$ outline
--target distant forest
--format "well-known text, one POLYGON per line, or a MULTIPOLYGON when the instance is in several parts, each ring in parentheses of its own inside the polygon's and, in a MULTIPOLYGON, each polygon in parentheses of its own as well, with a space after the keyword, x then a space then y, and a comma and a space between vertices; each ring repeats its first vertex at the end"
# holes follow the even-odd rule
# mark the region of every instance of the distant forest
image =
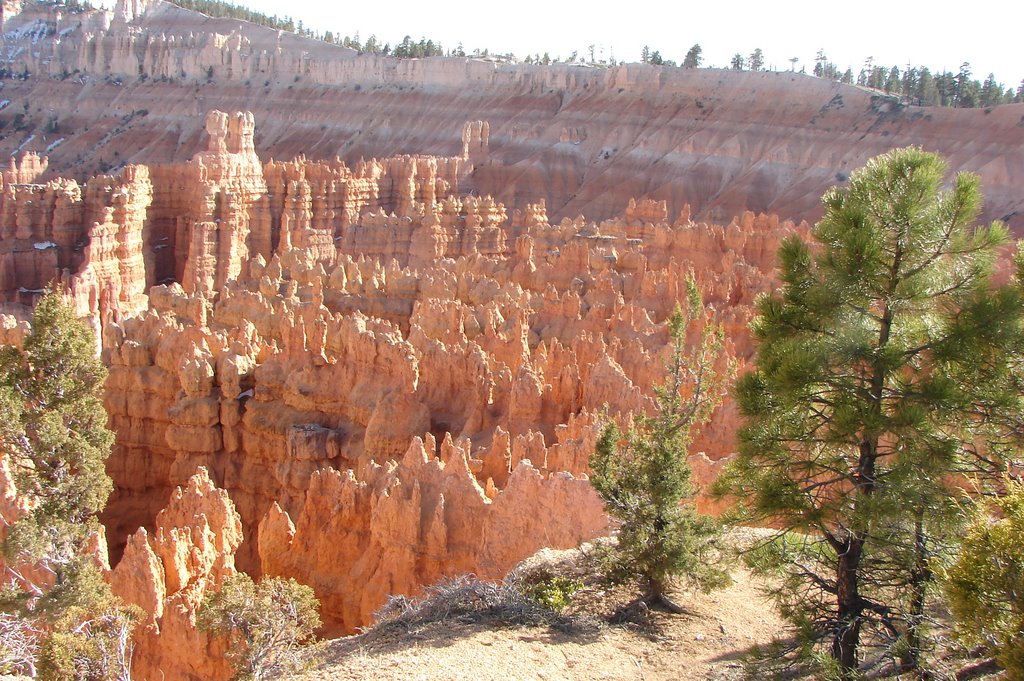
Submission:
POLYGON ((57 6, 61 6, 73 13, 81 13, 79 12, 94 10, 95 8, 89 0, 56 0, 49 3, 57 6))
POLYGON ((965 108, 988 107, 1000 104, 1024 102, 1024 79, 1016 90, 1005 88, 991 72, 983 82, 973 78, 970 64, 964 61, 957 73, 947 71, 932 73, 927 67, 906 65, 902 70, 896 65, 889 68, 874 64, 871 56, 866 59, 863 66, 855 77, 850 67, 841 72, 828 58, 822 49, 816 55, 813 74, 819 77, 881 90, 901 97, 913 104, 932 106, 945 106, 965 108))
MULTIPOLYGON (((990 73, 983 82, 973 78, 970 64, 964 61, 958 72, 943 71, 934 73, 927 67, 907 65, 902 69, 895 65, 889 68, 874 64, 873 57, 868 57, 856 75, 850 67, 843 71, 830 61, 822 49, 815 56, 814 76, 874 89, 899 97, 908 104, 965 108, 991 107, 999 104, 1024 102, 1024 79, 1016 90, 1006 88, 990 73)), ((758 47, 748 57, 736 52, 729 65, 734 70, 765 71, 763 51, 758 47)), ((675 62, 664 60, 658 51, 645 46, 641 55, 641 62, 675 67, 675 62)), ((684 69, 699 67, 701 62, 701 46, 697 44, 691 47, 683 64, 684 69)), ((788 60, 795 66, 799 58, 788 60)))
MULTIPOLYGON (((1024 102, 1024 80, 1015 90, 997 82, 993 73, 982 80, 974 79, 969 62, 964 61, 958 72, 943 71, 934 73, 924 66, 886 67, 874 64, 871 57, 867 58, 862 68, 855 74, 850 67, 843 71, 830 61, 822 49, 815 56, 814 76, 875 89, 901 98, 909 104, 966 108, 989 107, 1004 103, 1024 102)), ((211 16, 238 19, 353 49, 359 52, 406 58, 445 56, 485 58, 499 61, 547 64, 560 63, 602 67, 617 66, 616 59, 596 59, 594 45, 589 46, 586 54, 573 53, 567 58, 551 57, 549 53, 528 55, 521 60, 512 54, 499 54, 477 49, 467 54, 461 43, 456 48, 445 51, 441 43, 422 37, 416 42, 408 35, 398 44, 382 43, 373 35, 362 42, 357 31, 353 37, 330 31, 318 32, 289 17, 270 16, 223 0, 172 0, 175 5, 211 16)), ((737 70, 764 70, 763 52, 758 48, 745 58, 740 52, 733 57, 729 66, 737 70)), ((658 51, 645 47, 641 55, 641 62, 672 67, 677 65, 673 62, 663 59, 658 51)), ((695 68, 701 65, 701 47, 695 44, 687 54, 682 68, 695 68)), ((87 3, 69 0, 66 4, 79 6, 87 3)))

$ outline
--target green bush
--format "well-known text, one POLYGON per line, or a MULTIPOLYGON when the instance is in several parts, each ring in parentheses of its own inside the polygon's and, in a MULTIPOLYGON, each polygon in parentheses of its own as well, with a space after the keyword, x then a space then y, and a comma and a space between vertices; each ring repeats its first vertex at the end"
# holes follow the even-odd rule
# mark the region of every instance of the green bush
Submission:
POLYGON ((72 612, 59 623, 65 625, 64 629, 55 631, 46 637, 40 652, 39 666, 40 678, 49 681, 131 681, 131 660, 134 649, 133 632, 143 613, 138 608, 115 605, 97 615, 93 615, 83 612, 72 612))
POLYGON ((199 612, 198 625, 200 629, 226 635, 233 641, 227 656, 236 673, 234 680, 259 681, 271 676, 300 670, 308 660, 307 644, 312 642, 315 630, 320 626, 319 603, 311 588, 292 579, 266 578, 255 584, 249 576, 240 573, 226 580, 220 591, 207 595, 199 612))
POLYGON ((1009 681, 1024 681, 1024 482, 1010 481, 1006 496, 981 504, 973 514, 955 562, 943 573, 945 589, 961 640, 969 644, 985 644, 993 650, 998 661, 1006 670, 1009 681))
POLYGON ((583 588, 584 584, 581 580, 551 574, 546 572, 524 585, 523 592, 530 598, 542 606, 556 612, 561 612, 571 604, 574 594, 583 588))

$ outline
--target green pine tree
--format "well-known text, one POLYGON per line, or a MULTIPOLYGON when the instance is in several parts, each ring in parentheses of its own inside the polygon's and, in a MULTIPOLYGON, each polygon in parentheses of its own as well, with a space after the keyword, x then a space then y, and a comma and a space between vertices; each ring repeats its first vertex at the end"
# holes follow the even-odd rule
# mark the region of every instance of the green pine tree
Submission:
POLYGON ((74 310, 58 295, 50 292, 39 301, 23 347, 0 347, 0 451, 4 455, 20 498, 27 502, 27 512, 17 518, 5 518, 8 532, 3 548, 8 568, 4 577, 3 608, 40 633, 39 678, 99 681, 128 678, 132 648, 130 634, 140 613, 119 603, 85 551, 86 543, 100 528, 97 518, 113 487, 104 467, 114 442, 100 398, 106 371, 98 357, 95 335, 75 317, 74 310), (49 575, 35 582, 32 575, 49 575))
POLYGON ((698 44, 694 44, 689 50, 685 56, 682 65, 683 68, 698 68, 703 61, 702 52, 702 47, 698 44))
POLYGON ((764 67, 764 56, 761 48, 757 48, 748 56, 747 63, 751 71, 761 71, 764 67))
POLYGON ((646 602, 680 610, 667 594, 675 578, 682 578, 707 591, 724 583, 728 578, 716 560, 717 523, 697 513, 692 502, 693 491, 687 453, 697 428, 708 420, 723 396, 725 379, 731 374, 731 365, 723 365, 722 353, 724 334, 721 326, 712 322, 702 304, 695 283, 690 278, 687 314, 678 307, 668 321, 671 351, 666 382, 655 388, 655 414, 637 416, 633 427, 624 435, 613 422, 603 430, 590 461, 592 484, 604 501, 607 513, 619 522, 618 543, 609 556, 609 575, 614 582, 639 582, 646 602), (700 326, 700 340, 692 354, 686 351, 687 327, 700 326))
POLYGON ((824 195, 825 215, 813 230, 814 250, 796 236, 785 241, 779 254, 782 290, 760 299, 753 330, 759 345, 756 368, 740 378, 735 392, 744 423, 737 457, 716 484, 716 491, 736 498, 738 519, 781 527, 778 537, 750 554, 752 566, 782 579, 774 594, 783 614, 797 626, 802 653, 828 650, 817 658, 839 679, 855 678, 866 645, 880 646, 905 669, 920 666, 924 637, 924 611, 933 579, 931 568, 952 535, 953 473, 991 474, 1001 466, 999 446, 1020 416, 1019 381, 1012 372, 1019 356, 1024 301, 1018 286, 996 287, 992 281, 993 260, 1009 237, 1004 225, 971 226, 982 206, 978 178, 969 174, 957 174, 949 191, 941 192, 946 166, 938 155, 907 147, 882 155, 851 175, 848 189, 834 188, 824 195))
POLYGON ((50 293, 41 298, 35 310, 31 329, 21 349, 8 346, 0 348, 0 437, 19 495, 29 503, 29 512, 12 523, 3 549, 10 562, 27 561, 43 563, 56 574, 59 585, 63 569, 74 564, 84 542, 99 526, 96 516, 104 506, 113 486, 105 471, 105 462, 111 451, 115 435, 106 427, 107 419, 100 397, 107 371, 98 358, 95 335, 76 318, 73 310, 58 294, 50 293))

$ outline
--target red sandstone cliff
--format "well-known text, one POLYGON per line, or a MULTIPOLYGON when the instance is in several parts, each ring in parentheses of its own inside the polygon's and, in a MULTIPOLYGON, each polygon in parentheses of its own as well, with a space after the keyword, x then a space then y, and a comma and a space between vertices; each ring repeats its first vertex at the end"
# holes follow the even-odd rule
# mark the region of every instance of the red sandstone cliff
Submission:
MULTIPOLYGON (((551 224, 544 200, 510 212, 491 197, 460 194, 487 134, 485 123, 467 124, 459 157, 405 156, 364 161, 353 169, 340 161, 261 162, 254 149, 255 127, 251 114, 209 113, 207 147, 184 164, 127 168, 117 177, 71 180, 4 185, 0 248, 16 266, 6 270, 8 303, 29 302, 52 271, 102 332, 103 356, 110 369, 105 402, 118 440, 108 467, 117 487, 104 516, 121 573, 159 548, 162 507, 201 465, 230 494, 240 523, 227 553, 245 570, 297 576, 314 585, 326 604, 326 621, 337 632, 363 625, 390 592, 413 592, 442 576, 468 571, 494 578, 542 545, 569 546, 607 530, 596 496, 584 479, 604 408, 623 419, 651 405, 651 386, 661 380, 667 318, 692 272, 730 337, 729 354, 743 360, 752 352, 746 328, 755 294, 773 287, 773 256, 782 237, 802 227, 747 212, 727 226, 693 222, 687 207, 673 220, 665 202, 629 200, 621 218, 595 223, 579 218, 551 224)), ((717 460, 731 451, 735 408, 726 403, 696 443, 698 480, 710 480, 717 460)), ((30 157, 9 171, 15 180, 33 180, 47 160, 30 157)), ((189 637, 183 620, 164 639, 189 637)), ((4 318, 13 339, 24 330, 11 318, 4 318)))
POLYGON ((871 157, 896 146, 915 144, 946 154, 953 167, 980 172, 986 190, 988 218, 1006 218, 1015 229, 1024 229, 1024 150, 1023 105, 1002 105, 989 111, 911 107, 864 90, 795 73, 666 68, 633 64, 603 70, 568 66, 503 65, 468 59, 444 58, 401 60, 372 56, 237 21, 205 17, 159 1, 122 3, 113 14, 74 14, 31 3, 5 19, 3 39, 14 73, 29 72, 29 79, 5 81, 0 152, 30 149, 49 154, 51 175, 92 173, 122 164, 184 162, 203 147, 203 116, 209 109, 249 109, 261 123, 260 154, 282 158, 345 159, 353 169, 361 158, 381 158, 414 152, 442 156, 461 155, 459 132, 467 119, 488 120, 488 131, 468 146, 475 171, 465 188, 515 207, 542 199, 555 220, 582 214, 598 220, 616 216, 630 196, 667 200, 672 215, 690 203, 696 217, 722 223, 745 210, 773 213, 798 220, 817 217, 821 193, 871 157))

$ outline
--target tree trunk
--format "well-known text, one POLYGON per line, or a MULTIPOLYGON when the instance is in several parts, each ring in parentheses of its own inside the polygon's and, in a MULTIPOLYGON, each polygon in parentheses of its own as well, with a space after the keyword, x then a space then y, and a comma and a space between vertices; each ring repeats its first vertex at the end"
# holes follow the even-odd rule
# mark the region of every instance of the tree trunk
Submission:
POLYGON ((681 614, 685 612, 685 609, 674 601, 668 594, 669 585, 667 581, 659 577, 649 576, 648 578, 643 600, 649 607, 661 607, 675 614, 681 614))
MULTIPOLYGON (((845 681, 853 679, 858 668, 858 652, 864 605, 860 595, 859 582, 866 532, 857 526, 847 529, 848 535, 839 549, 836 578, 837 600, 837 624, 833 637, 831 654, 840 666, 841 678, 845 681)), ((854 479, 854 517, 862 499, 872 496, 876 487, 875 473, 878 454, 879 437, 878 433, 868 431, 863 433, 859 446, 858 462, 854 479)), ((871 411, 876 415, 881 415, 885 382, 887 374, 885 366, 876 362, 871 374, 869 384, 871 411)), ((885 348, 889 341, 893 317, 892 309, 886 300, 880 323, 877 349, 885 348)), ((897 247, 891 271, 892 287, 894 291, 903 251, 897 247)))
POLYGON ((907 641, 907 650, 900 660, 905 672, 918 669, 920 664, 922 641, 922 629, 927 588, 932 576, 928 563, 927 539, 923 525, 923 510, 919 509, 915 515, 915 523, 914 548, 915 562, 910 575, 911 598, 908 616, 906 637, 907 641))
POLYGON ((852 537, 846 541, 845 550, 839 556, 837 568, 837 590, 838 622, 833 637, 831 655, 840 665, 843 679, 851 679, 858 666, 857 655, 862 618, 863 605, 859 592, 859 572, 863 549, 863 539, 852 537))

